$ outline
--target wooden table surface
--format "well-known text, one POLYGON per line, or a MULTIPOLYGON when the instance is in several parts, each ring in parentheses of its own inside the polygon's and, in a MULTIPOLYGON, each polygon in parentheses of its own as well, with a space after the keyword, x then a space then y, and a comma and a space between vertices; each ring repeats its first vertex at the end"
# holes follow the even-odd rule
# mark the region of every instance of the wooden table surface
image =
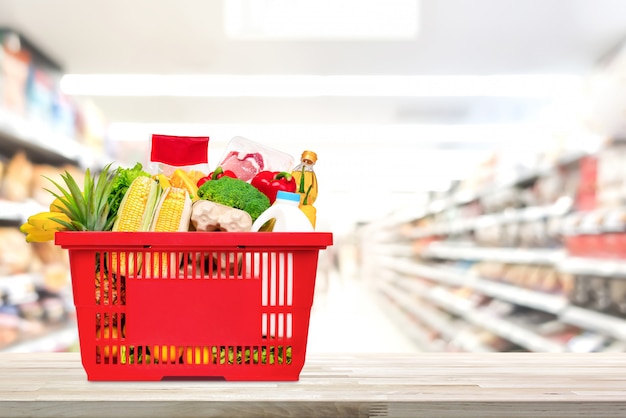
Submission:
POLYGON ((575 354, 491 353, 480 354, 430 353, 416 354, 310 355, 298 382, 226 382, 206 381, 128 382, 88 382, 77 353, 16 354, 0 353, 0 417, 257 417, 261 416, 280 417, 482 417, 626 417, 626 354, 575 354))

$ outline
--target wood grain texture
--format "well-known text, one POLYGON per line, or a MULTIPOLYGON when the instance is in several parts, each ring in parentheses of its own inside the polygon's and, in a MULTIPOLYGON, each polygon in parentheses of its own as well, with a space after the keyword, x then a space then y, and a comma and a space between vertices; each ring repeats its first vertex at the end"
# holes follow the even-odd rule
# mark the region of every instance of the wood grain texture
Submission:
POLYGON ((233 382, 209 381, 119 382, 88 382, 77 353, 16 354, 0 353, 0 417, 221 417, 465 417, 626 417, 626 358, 623 354, 455 353, 332 355, 309 356, 298 382, 233 382))

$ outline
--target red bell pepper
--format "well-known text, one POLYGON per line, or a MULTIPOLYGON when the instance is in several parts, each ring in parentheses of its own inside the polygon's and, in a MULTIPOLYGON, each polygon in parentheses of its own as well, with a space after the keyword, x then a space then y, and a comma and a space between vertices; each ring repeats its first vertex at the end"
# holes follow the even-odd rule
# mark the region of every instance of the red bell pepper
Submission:
POLYGON ((295 180, 291 174, 287 172, 283 172, 261 171, 251 180, 251 184, 263 193, 269 198, 271 204, 273 204, 276 199, 277 192, 280 191, 295 192, 297 186, 295 180))
POLYGON ((215 171, 211 172, 208 176, 203 177, 198 180, 197 185, 199 187, 207 181, 212 180, 216 180, 220 178, 225 176, 233 178, 237 178, 236 174, 230 170, 223 170, 222 167, 217 167, 215 171))

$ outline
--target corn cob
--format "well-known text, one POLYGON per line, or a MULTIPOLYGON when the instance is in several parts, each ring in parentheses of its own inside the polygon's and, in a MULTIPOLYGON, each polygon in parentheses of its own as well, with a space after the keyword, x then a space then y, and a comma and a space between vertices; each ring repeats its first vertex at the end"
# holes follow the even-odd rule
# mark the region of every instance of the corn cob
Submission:
POLYGON ((155 203, 158 197, 158 190, 156 181, 148 177, 140 176, 133 181, 125 194, 118 211, 118 216, 113 227, 113 231, 126 232, 131 232, 144 231, 148 230, 151 222, 154 211, 155 203))
MULTIPOLYGON (((150 230, 157 232, 167 232, 188 231, 191 214, 191 203, 187 189, 171 187, 164 191, 155 212, 153 221, 150 230)), ((161 252, 163 253, 153 253, 154 260, 152 264, 153 268, 153 274, 159 277, 168 277, 175 274, 178 268, 177 257, 176 253, 161 252)))
MULTIPOLYGON (((148 231, 154 212, 155 204, 158 198, 160 191, 155 180, 144 176, 139 176, 131 184, 125 194, 118 210, 117 218, 113 226, 112 230, 118 232, 127 232, 148 231)), ((116 253, 111 253, 112 261, 112 271, 123 276, 133 275, 134 271, 134 258, 132 253, 128 253, 128 260, 126 257, 127 253, 116 253)), ((139 269, 142 261, 140 255, 137 260, 137 268, 139 269)))

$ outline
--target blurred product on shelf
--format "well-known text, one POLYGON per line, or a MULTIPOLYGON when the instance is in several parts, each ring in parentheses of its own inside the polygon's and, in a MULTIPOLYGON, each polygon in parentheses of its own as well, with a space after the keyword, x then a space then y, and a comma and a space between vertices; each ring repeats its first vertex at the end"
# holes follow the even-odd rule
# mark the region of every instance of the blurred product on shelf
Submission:
POLYGON ((26 50, 21 47, 20 39, 18 35, 14 33, 0 30, 0 107, 6 109, 19 115, 24 115, 26 110, 26 97, 25 95, 31 58, 30 54, 26 50))
POLYGON ((9 275, 20 274, 28 271, 35 257, 33 249, 28 244, 24 242, 24 236, 16 227, 0 227, 0 277, 9 275))
POLYGON ((10 201, 15 201, 19 202, 24 201, 31 195, 31 187, 33 176, 33 166, 24 152, 20 151, 11 159, 7 165, 6 172, 0 189, 3 197, 10 201))
POLYGON ((61 179, 60 174, 67 170, 81 185, 83 180, 84 171, 80 169, 75 165, 66 164, 58 167, 47 164, 38 164, 32 163, 23 151, 18 151, 7 163, 3 178, 0 182, 0 199, 12 202, 23 202, 32 201, 36 204, 43 206, 47 206, 53 201, 53 196, 44 189, 52 187, 50 179, 57 182, 61 179))

